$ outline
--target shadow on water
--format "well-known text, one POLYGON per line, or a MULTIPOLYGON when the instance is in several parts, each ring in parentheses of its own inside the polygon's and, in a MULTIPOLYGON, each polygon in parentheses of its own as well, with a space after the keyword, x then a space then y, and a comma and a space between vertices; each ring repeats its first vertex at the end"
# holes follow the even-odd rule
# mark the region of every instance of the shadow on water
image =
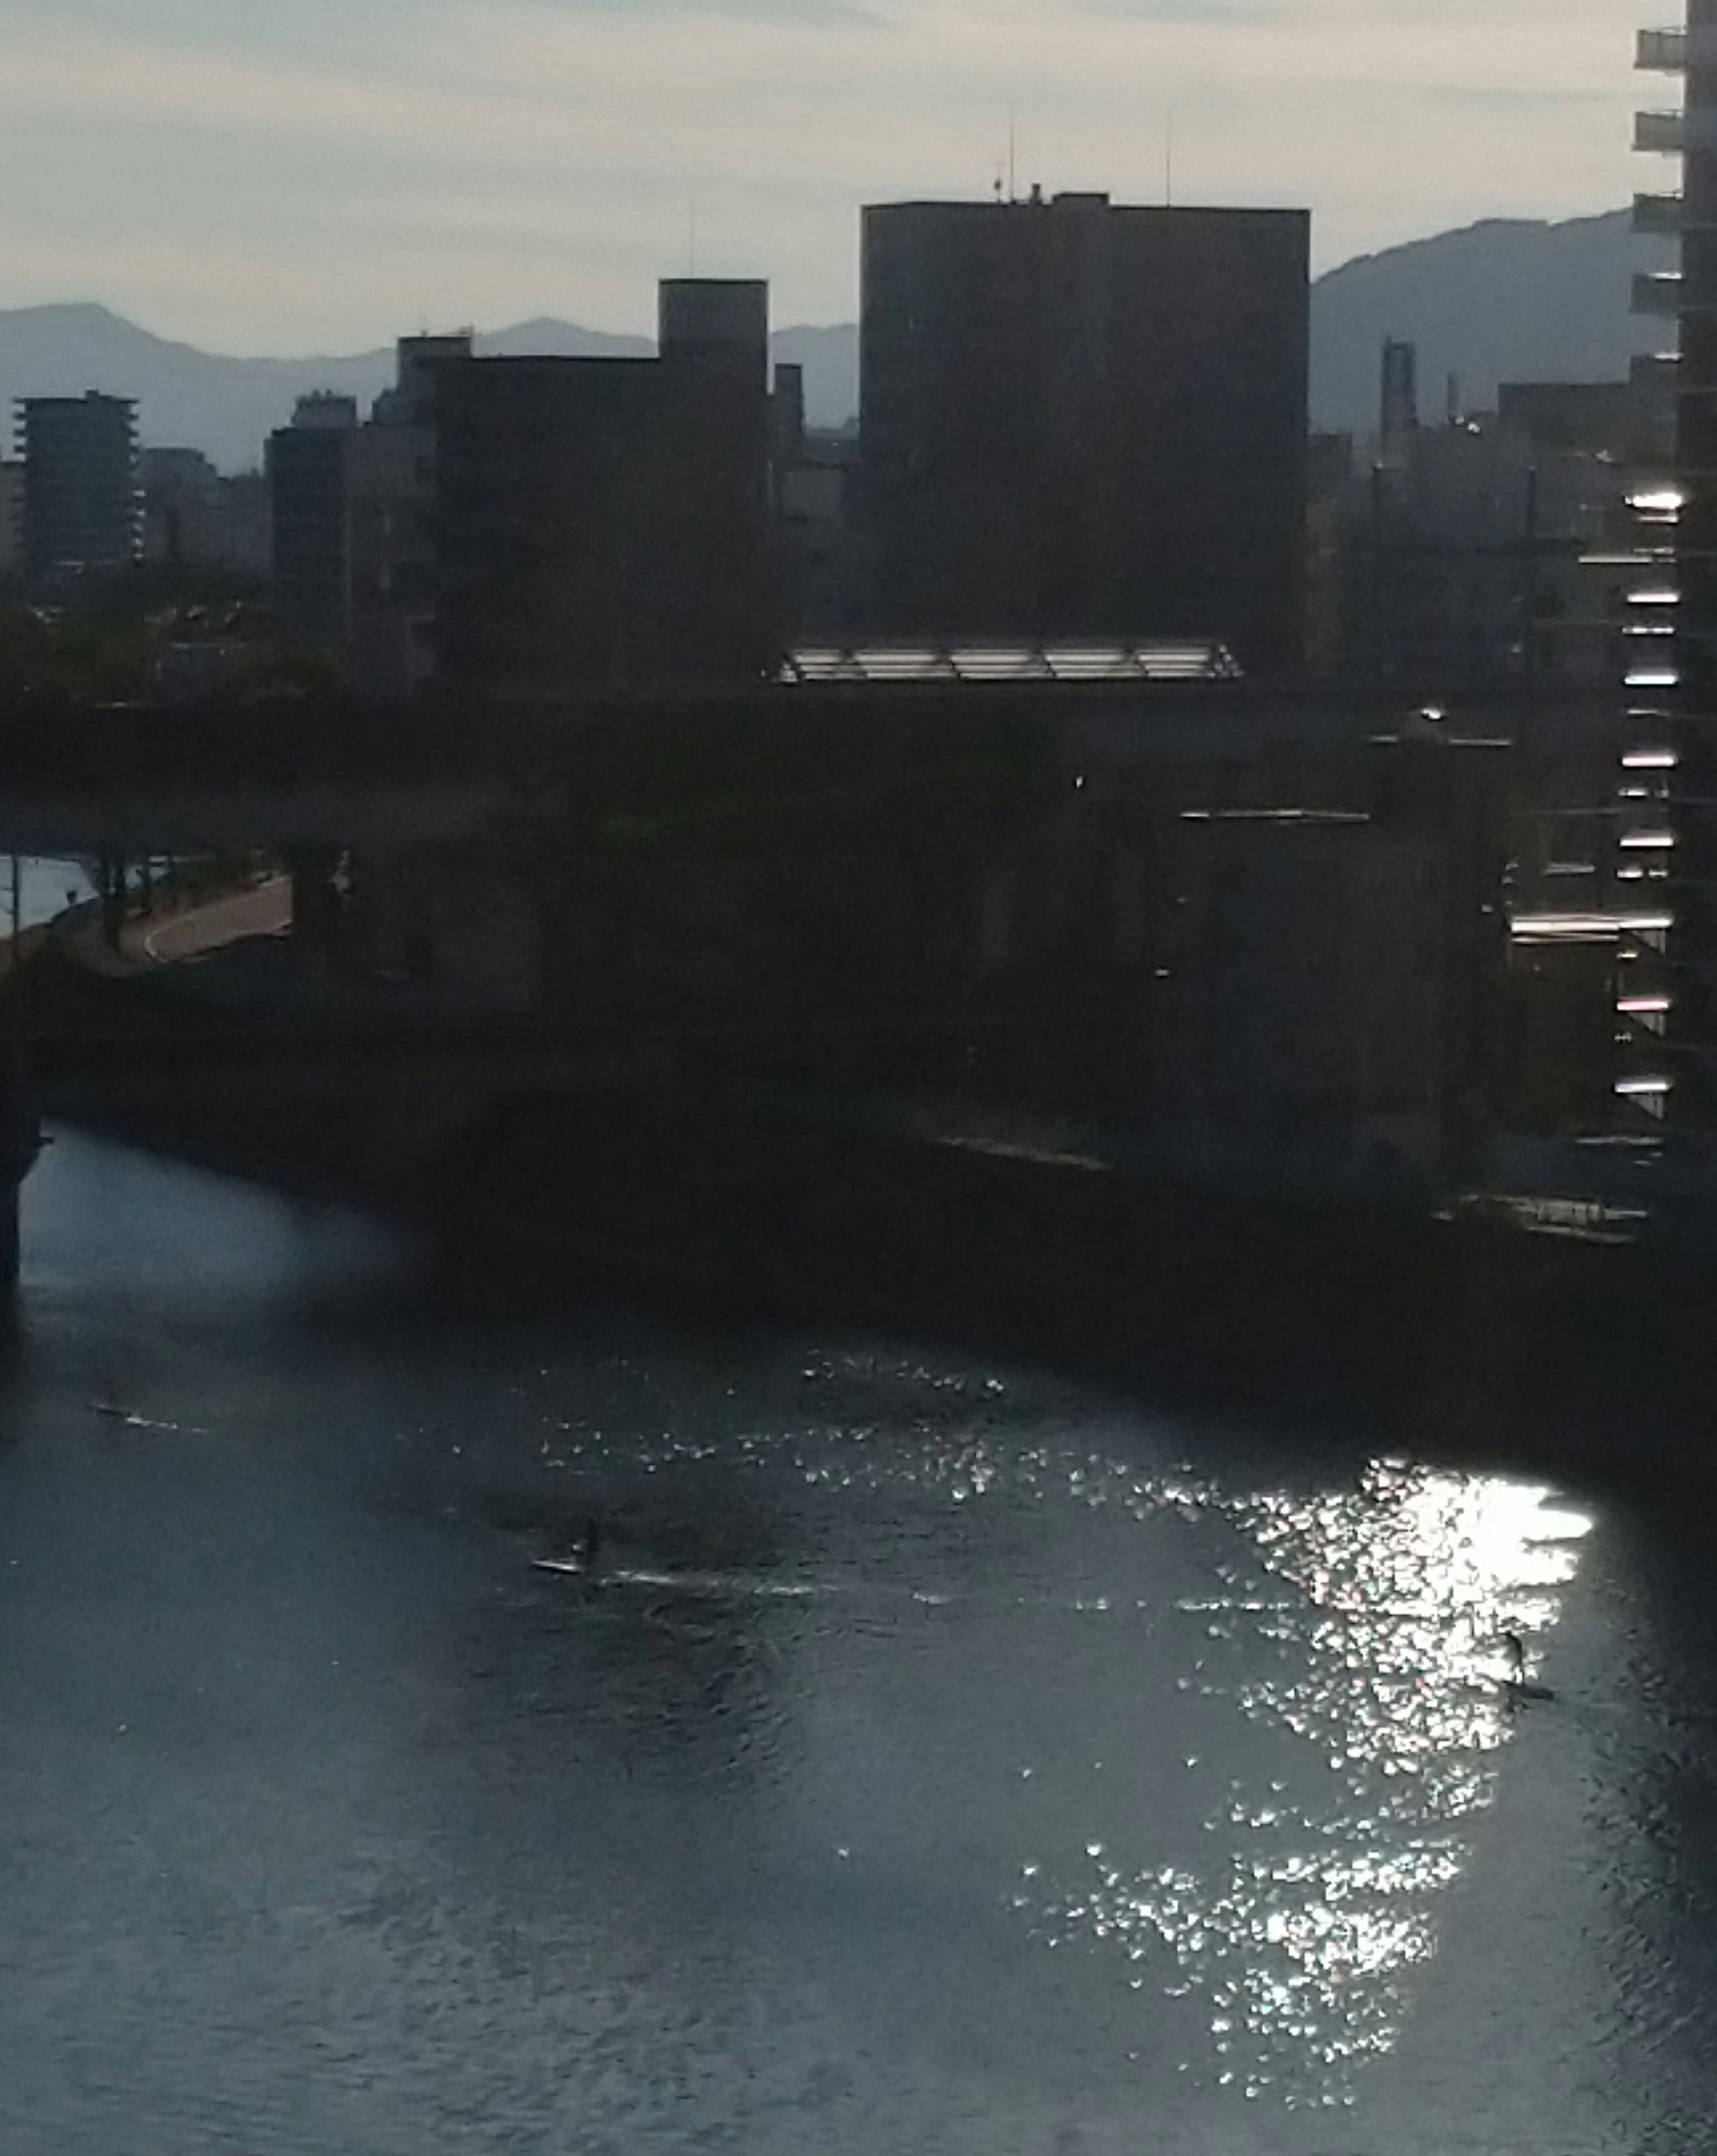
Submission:
POLYGON ((756 1301, 558 1261, 547 1265, 494 1245, 443 1259, 418 1309, 370 1310, 370 1322, 468 1325, 476 1337, 497 1320, 551 1322, 574 1310, 601 1309, 603 1325, 670 1326, 718 1361, 751 1351, 761 1365, 784 1331, 864 1342, 918 1342, 929 1358, 979 1354, 1043 1387, 1076 1383, 1125 1408, 1191 1419, 1241 1472, 1293 1460, 1308 1473, 1359 1475, 1381 1446, 1463 1469, 1543 1472, 1595 1491, 1673 1499, 1702 1512, 1717 1512, 1717 1448, 1710 1445, 1709 1403, 1717 1380, 1710 1345, 1685 1314, 1630 1307, 1595 1314, 1587 1305, 1445 1311, 1380 1329, 1361 1308, 1322 1327, 1307 1326, 1291 1282, 1275 1298, 1252 1288, 1180 1325, 1159 1312, 1069 1326, 1055 1308, 999 1317, 971 1296, 955 1309, 855 1282, 847 1293, 756 1301))
MULTIPOLYGON (((897 1158, 838 1143, 794 1156, 790 1191, 753 1188, 772 1168, 767 1147, 706 1174, 679 1152, 666 1165, 637 1133, 599 1171, 587 1132, 546 1163, 553 1219, 525 1204, 432 1214, 436 1235, 370 1229, 355 1214, 332 1227, 326 1207, 210 1178, 239 1213, 215 1260, 182 1252, 172 1323, 194 1331, 255 1270, 271 1276, 275 1322, 316 1349, 422 1353, 455 1332, 479 1365, 496 1327, 570 1327, 593 1337, 629 1326, 671 1327, 712 1368, 748 1355, 755 1376, 783 1333, 907 1340, 1108 1389, 1129 1404, 1195 1419, 1243 1462, 1254 1440, 1314 1471, 1358 1473, 1381 1444, 1463 1467, 1532 1470, 1598 1490, 1660 1490, 1705 1509, 1717 1502, 1717 1456, 1704 1439, 1705 1403, 1717 1381, 1702 1279, 1670 1284, 1622 1255, 1561 1254, 1530 1237, 1482 1238, 1457 1261, 1386 1222, 1285 1221, 1269 1209, 1176 1204, 1141 1214, 1029 1177, 1015 1186, 963 1163, 917 1181, 897 1158), (652 1198, 640 1240, 614 1230, 646 1185, 652 1198)), ((118 1203, 147 1204, 172 1153, 123 1154, 118 1203)), ((90 1219, 83 1258, 100 1260, 103 1222, 90 1219)), ((292 1189, 290 1163, 273 1159, 270 1180, 292 1189)), ((463 1180, 481 1180, 475 1154, 463 1180)))

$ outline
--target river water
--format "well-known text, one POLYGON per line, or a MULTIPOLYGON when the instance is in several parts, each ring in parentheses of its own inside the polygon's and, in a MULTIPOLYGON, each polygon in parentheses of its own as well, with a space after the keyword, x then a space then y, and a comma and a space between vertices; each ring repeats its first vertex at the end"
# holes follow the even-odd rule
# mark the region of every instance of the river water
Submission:
POLYGON ((410 1250, 352 1220, 63 1132, 26 1190, 26 1270, 0 1407, 0 2145, 12 2156, 730 2149, 773 2156, 1097 2156, 1694 2151, 1717 2137, 1717 1647, 1709 1570, 1691 1533, 1610 1502, 1190 1412, 918 1343, 705 1330, 566 1295, 537 1306, 436 1284, 410 1250), (1517 1630, 1553 1699, 1507 1710, 1499 1632, 1517 1630), (604 1524, 600 1584, 542 1569, 589 1514, 604 1524))
MULTIPOLYGON (((93 891, 89 877, 80 862, 27 857, 19 863, 18 891, 22 925, 31 926, 51 917, 57 911, 89 897, 93 891)), ((9 933, 11 927, 12 886, 9 860, 5 866, 5 881, 0 901, 5 910, 0 933, 9 933)))
POLYGON ((428 2156, 428 2151, 756 2151, 759 2156, 1685 2155, 1717 2142, 1717 1595, 1698 1523, 1512 1474, 1426 1464, 1335 1401, 1326 1432, 1267 1414, 1217 1416, 923 1342, 702 1328, 576 1296, 447 1285, 408 1244, 339 1214, 63 1131, 26 1188, 24 1279, 0 1368, 0 2138, 6 2156, 428 2156), (1502 1631, 1518 1633, 1550 1697, 1509 1707, 1502 1631), (604 1536, 597 1584, 549 1568, 592 1517, 604 1536))

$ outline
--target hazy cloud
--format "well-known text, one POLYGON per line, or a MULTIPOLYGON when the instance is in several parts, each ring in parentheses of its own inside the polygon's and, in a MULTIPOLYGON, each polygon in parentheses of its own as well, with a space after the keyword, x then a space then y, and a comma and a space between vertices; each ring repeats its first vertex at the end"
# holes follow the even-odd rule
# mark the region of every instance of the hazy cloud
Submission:
POLYGON ((855 305, 857 205, 891 195, 987 192, 1015 116, 1020 179, 1156 198, 1171 107, 1180 198, 1309 203, 1323 261, 1488 213, 1557 215, 1612 206, 1653 176, 1627 155, 1632 24, 1604 0, 277 0, 263 9, 208 0, 5 0, 8 51, 0 81, 0 304, 98 296, 164 331, 238 350, 375 344, 403 323, 564 313, 612 328, 648 326, 655 275, 686 266, 695 210, 700 268, 770 274, 782 318, 840 318, 855 305))

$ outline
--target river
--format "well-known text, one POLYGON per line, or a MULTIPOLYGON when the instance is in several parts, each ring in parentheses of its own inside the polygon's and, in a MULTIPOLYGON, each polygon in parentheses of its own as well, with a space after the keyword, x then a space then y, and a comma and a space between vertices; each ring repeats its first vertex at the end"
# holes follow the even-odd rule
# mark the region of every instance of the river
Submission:
MULTIPOLYGON (((84 865, 76 861, 26 857, 18 863, 18 891, 22 925, 32 926, 48 919, 63 907, 90 896, 93 887, 84 865)), ((12 875, 9 858, 4 866, 5 883, 0 890, 0 904, 5 910, 0 933, 9 934, 12 924, 12 875)))
POLYGON ((734 2148, 768 2156, 974 2156, 1688 2150, 1711 2144, 1717 1950, 1711 1820, 1717 1664, 1708 1566, 1692 1535, 1647 1510, 1216 1418, 918 1343, 702 1329, 567 1294, 539 1303, 439 1283, 413 1250, 355 1220, 64 1132, 26 1188, 26 1268, 0 1406, 0 2143, 12 2156, 734 2148), (599 1585, 542 1569, 590 1515, 605 1532, 599 1585), (1508 1708, 1499 1632, 1516 1630, 1553 1699, 1508 1708))
POLYGON ((1424 1462, 1337 1401, 1326 1432, 1267 1413, 1216 1414, 918 1341, 702 1327, 576 1294, 446 1281, 412 1245, 359 1220, 62 1130, 25 1188, 25 1273, 0 1368, 0 2141, 8 2156, 422 2156, 440 2149, 928 2156, 1684 2156, 1717 2140, 1717 1595, 1698 1521, 1514 1474, 1424 1462), (550 1569, 590 1517, 603 1527, 596 1584, 550 1569), (1545 1699, 1510 1699, 1504 1632, 1522 1639, 1545 1699))

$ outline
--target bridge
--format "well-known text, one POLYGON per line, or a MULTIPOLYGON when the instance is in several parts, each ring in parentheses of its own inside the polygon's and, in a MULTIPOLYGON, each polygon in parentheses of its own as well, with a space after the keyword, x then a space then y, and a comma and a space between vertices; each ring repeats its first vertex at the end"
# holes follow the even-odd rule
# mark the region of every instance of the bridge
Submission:
MULTIPOLYGON (((950 673, 864 675, 831 665, 739 695, 594 700, 491 699, 383 711, 328 699, 236 706, 130 704, 78 712, 15 708, 0 726, 0 853, 142 855, 203 848, 457 843, 486 824, 512 817, 575 828, 604 814, 649 815, 710 793, 781 798, 803 789, 907 793, 1082 771, 1199 762, 1279 784, 1288 775, 1327 795, 1371 735, 1399 728, 1412 714, 1400 701, 1359 690, 1294 690, 1221 675, 971 678, 950 673)), ((1590 758, 1613 735, 1613 699, 1562 697, 1547 709, 1502 698, 1460 706, 1448 721, 1452 733, 1514 742, 1538 761, 1590 758)))

